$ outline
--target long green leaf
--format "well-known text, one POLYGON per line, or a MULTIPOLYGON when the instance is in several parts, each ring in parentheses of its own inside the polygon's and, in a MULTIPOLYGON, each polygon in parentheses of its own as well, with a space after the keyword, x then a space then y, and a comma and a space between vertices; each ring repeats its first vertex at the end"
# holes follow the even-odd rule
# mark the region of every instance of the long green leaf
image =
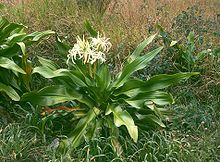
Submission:
POLYGON ((9 23, 8 25, 3 28, 0 32, 0 39, 1 41, 10 36, 13 32, 14 30, 15 32, 13 33, 16 33, 17 31, 17 33, 25 27, 26 26, 20 25, 22 24, 9 23))
POLYGON ((23 42, 19 42, 17 43, 20 47, 23 55, 25 55, 26 51, 26 47, 24 43, 23 42))
POLYGON ((42 89, 38 91, 34 91, 32 92, 26 93, 22 96, 21 101, 26 101, 30 102, 35 105, 48 106, 54 105, 60 103, 62 103, 68 101, 76 100, 80 102, 85 104, 90 107, 93 107, 94 103, 93 104, 92 99, 88 98, 88 96, 83 96, 82 93, 77 90, 68 88, 64 85, 57 85, 53 86, 49 86, 42 89))
POLYGON ((116 95, 124 94, 128 96, 133 96, 138 93, 148 92, 153 91, 155 91, 166 88, 173 84, 177 83, 182 80, 184 79, 188 79, 190 77, 194 75, 198 75, 200 73, 195 72, 191 72, 193 73, 179 73, 171 75, 163 74, 158 75, 154 76, 148 80, 147 81, 137 80, 130 80, 125 83, 121 88, 115 91, 114 95, 118 96, 116 95))
POLYGON ((156 116, 152 114, 144 115, 139 114, 137 113, 136 115, 139 121, 137 122, 141 124, 139 125, 152 125, 156 124, 162 127, 166 127, 162 121, 160 120, 162 119, 160 119, 156 116))
POLYGON ((91 108, 89 112, 88 112, 84 118, 80 119, 80 120, 73 131, 73 132, 70 133, 70 137, 69 138, 62 141, 63 144, 66 145, 70 145, 74 147, 75 148, 79 145, 83 137, 86 133, 88 125, 97 117, 95 116, 98 116, 100 112, 100 110, 94 107, 95 108, 91 108))
POLYGON ((5 26, 9 24, 9 21, 4 17, 0 17, 0 30, 2 30, 5 26))
POLYGON ((163 48, 164 47, 160 47, 148 53, 143 56, 136 58, 135 60, 124 67, 121 74, 120 73, 118 77, 117 77, 113 86, 117 88, 121 86, 125 83, 132 73, 133 73, 146 67, 148 62, 152 60, 163 48))
POLYGON ((10 36, 11 37, 6 38, 6 40, 5 44, 12 46, 16 43, 18 42, 22 42, 23 38, 28 34, 25 33, 16 33, 10 36))
POLYGON ((32 74, 37 73, 43 76, 44 77, 49 79, 61 77, 66 77, 71 79, 73 83, 81 87, 83 87, 87 86, 85 82, 84 83, 83 78, 80 78, 79 73, 75 72, 77 71, 72 71, 65 69, 61 69, 55 70, 48 68, 50 67, 43 66, 39 66, 41 67, 36 67, 34 68, 32 74))
POLYGON ((138 108, 143 108, 145 103, 145 102, 150 101, 151 101, 156 104, 161 106, 163 105, 172 104, 174 101, 172 95, 168 93, 159 91, 151 91, 149 92, 143 93, 139 93, 133 97, 126 99, 124 99, 125 101, 126 102, 133 107, 138 108))
POLYGON ((34 32, 30 34, 27 34, 23 39, 22 41, 28 40, 32 42, 37 42, 46 37, 51 35, 55 34, 55 32, 50 30, 46 30, 48 31, 34 32))
POLYGON ((94 30, 94 29, 88 20, 86 20, 84 24, 84 25, 86 29, 90 34, 92 37, 97 37, 98 34, 97 31, 94 30))
POLYGON ((110 109, 113 113, 114 118, 114 122, 117 127, 119 127, 123 125, 125 125, 129 133, 129 134, 134 141, 135 142, 137 142, 138 138, 138 128, 135 124, 133 119, 129 113, 125 110, 122 110, 120 106, 110 106, 110 109))
POLYGON ((11 70, 17 72, 24 74, 26 74, 24 70, 21 68, 13 61, 8 58, 4 57, 0 57, 0 67, 4 67, 3 68, 11 70))
POLYGON ((57 70, 58 67, 57 66, 52 60, 46 59, 42 57, 38 56, 38 60, 42 66, 48 67, 53 70, 57 70))
POLYGON ((135 60, 136 58, 140 56, 141 52, 143 52, 144 48, 151 43, 157 34, 155 34, 151 36, 143 41, 143 42, 138 45, 138 46, 132 54, 128 59, 129 62, 131 62, 135 60))
POLYGON ((107 66, 108 65, 102 64, 98 69, 96 75, 97 88, 98 86, 100 90, 103 91, 103 90, 108 89, 106 88, 110 85, 111 81, 111 75, 107 66))
POLYGON ((19 101, 20 99, 20 97, 14 89, 10 86, 8 86, 0 82, 0 91, 5 92, 11 99, 15 101, 19 101))

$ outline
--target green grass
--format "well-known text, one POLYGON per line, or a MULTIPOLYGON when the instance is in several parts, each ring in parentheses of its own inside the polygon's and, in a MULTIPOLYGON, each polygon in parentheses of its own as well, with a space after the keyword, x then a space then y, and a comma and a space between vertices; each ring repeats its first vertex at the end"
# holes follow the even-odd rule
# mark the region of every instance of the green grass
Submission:
MULTIPOLYGON (((220 114, 218 110, 219 106, 219 102, 212 100, 212 102, 201 102, 193 92, 189 95, 182 97, 186 90, 182 89, 176 104, 172 107, 175 111, 165 129, 152 131, 140 131, 140 136, 137 144, 133 142, 130 138, 125 138, 122 132, 120 139, 121 146, 123 151, 121 155, 117 155, 111 145, 111 139, 104 137, 96 138, 89 142, 84 142, 81 146, 74 150, 69 150, 62 154, 52 150, 47 150, 50 143, 57 137, 50 134, 46 128, 42 135, 41 124, 42 120, 37 115, 38 111, 33 109, 34 112, 28 111, 30 112, 19 111, 19 107, 16 107, 16 115, 19 119, 13 118, 19 122, 3 123, 0 134, 1 147, 0 158, 4 161, 30 161, 47 161, 51 160, 56 161, 92 161, 96 162, 107 161, 121 161, 125 162, 142 161, 148 161, 152 162, 163 161, 169 162, 178 161, 188 161, 195 162, 199 161, 203 162, 210 161, 214 162, 220 160, 219 153, 220 145, 219 136, 220 114), (185 102, 186 99, 191 99, 190 102, 185 102)), ((9 115, 13 116, 15 112, 13 113, 12 109, 9 115)))
POLYGON ((0 160, 4 162, 15 161, 46 161, 47 157, 46 153, 45 152, 46 146, 41 145, 41 138, 37 137, 37 134, 28 129, 28 127, 24 125, 25 126, 21 125, 24 123, 11 123, 6 126, 2 126, 0 134, 0 160))

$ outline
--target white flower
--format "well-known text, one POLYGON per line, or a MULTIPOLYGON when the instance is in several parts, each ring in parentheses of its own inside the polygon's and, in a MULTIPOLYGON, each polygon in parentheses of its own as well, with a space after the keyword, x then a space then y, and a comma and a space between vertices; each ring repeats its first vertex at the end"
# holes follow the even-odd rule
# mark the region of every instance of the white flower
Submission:
POLYGON ((110 38, 100 37, 100 36, 99 32, 96 38, 94 37, 91 38, 91 43, 92 47, 97 49, 98 50, 103 50, 103 52, 108 52, 112 45, 109 40, 110 40, 110 38))
POLYGON ((74 44, 74 46, 70 51, 69 49, 69 54, 67 55, 68 59, 67 58, 67 63, 68 65, 70 58, 71 60, 75 65, 74 59, 75 61, 77 59, 77 55, 79 55, 79 58, 82 58, 81 50, 79 45, 78 44, 74 44))
POLYGON ((89 56, 91 52, 90 44, 86 39, 85 41, 84 35, 82 39, 79 37, 76 38, 77 42, 71 50, 69 50, 69 54, 67 55, 68 59, 67 58, 67 63, 68 65, 70 58, 71 60, 75 65, 75 61, 73 60, 79 59, 83 59, 84 63, 85 64, 88 60, 89 56))
POLYGON ((77 37, 77 41, 76 43, 70 51, 69 49, 69 52, 67 56, 67 65, 69 62, 70 59, 75 65, 75 61, 73 60, 82 59, 84 64, 87 63, 93 64, 94 63, 98 60, 102 61, 101 62, 101 63, 105 62, 105 52, 108 52, 112 45, 111 44, 109 41, 109 38, 101 37, 98 34, 97 38, 92 38, 91 37, 90 42, 87 40, 85 40, 84 35, 82 39, 79 37, 77 37))
POLYGON ((101 62, 102 63, 106 61, 105 58, 105 54, 103 52, 99 51, 97 52, 96 52, 92 55, 91 56, 93 57, 90 58, 90 62, 92 65, 95 61, 96 63, 96 60, 100 60, 101 62))

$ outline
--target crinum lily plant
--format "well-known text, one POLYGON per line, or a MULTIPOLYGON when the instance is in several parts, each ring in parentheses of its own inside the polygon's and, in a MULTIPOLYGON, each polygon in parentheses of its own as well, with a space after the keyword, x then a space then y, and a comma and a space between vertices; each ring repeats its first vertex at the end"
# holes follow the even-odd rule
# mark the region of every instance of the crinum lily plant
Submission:
POLYGON ((129 57, 121 72, 117 74, 113 74, 109 71, 109 67, 105 62, 107 54, 111 47, 111 43, 109 42, 109 38, 102 37, 99 33, 93 31, 93 37, 86 39, 85 36, 76 38, 76 42, 73 47, 67 51, 67 59, 68 69, 60 68, 52 61, 39 57, 39 61, 42 66, 34 68, 33 73, 37 73, 48 79, 59 80, 59 84, 48 86, 38 91, 34 91, 23 95, 22 100, 31 102, 31 103, 43 106, 51 106, 65 102, 74 101, 84 114, 74 119, 73 131, 69 134, 68 138, 63 140, 62 143, 77 147, 84 138, 91 139, 100 134, 100 129, 106 128, 111 136, 117 139, 120 126, 125 126, 128 133, 135 143, 138 139, 138 129, 145 129, 151 126, 157 126, 165 127, 162 121, 162 106, 174 103, 172 95, 162 90, 172 84, 198 73, 181 73, 170 75, 163 74, 154 76, 147 80, 141 80, 131 76, 136 72, 145 68, 148 63, 161 51, 163 47, 157 48, 143 55, 144 48, 156 38, 156 34, 151 36, 143 41, 134 51, 129 57))

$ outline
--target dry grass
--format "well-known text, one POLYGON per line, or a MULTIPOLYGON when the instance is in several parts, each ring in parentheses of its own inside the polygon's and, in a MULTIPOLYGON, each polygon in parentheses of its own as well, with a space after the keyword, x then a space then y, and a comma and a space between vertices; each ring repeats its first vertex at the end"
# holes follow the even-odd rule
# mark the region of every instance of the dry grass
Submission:
POLYGON ((75 0, 67 0, 63 1, 57 0, 11 0, 9 4, 7 0, 8 10, 4 13, 13 21, 20 22, 28 26, 30 31, 51 29, 57 32, 62 36, 67 38, 67 40, 71 43, 75 42, 74 37, 85 32, 83 28, 83 22, 88 18, 97 29, 103 32, 110 37, 113 44, 113 53, 120 53, 117 55, 113 55, 117 58, 124 58, 139 42, 152 33, 156 33, 155 24, 158 22, 168 31, 172 32, 173 19, 183 11, 192 6, 197 4, 203 13, 203 19, 215 19, 220 11, 220 0, 157 0, 159 1, 149 0, 145 2, 142 0, 112 0, 108 8, 103 16, 91 7, 84 9, 80 9, 77 5, 75 0))

